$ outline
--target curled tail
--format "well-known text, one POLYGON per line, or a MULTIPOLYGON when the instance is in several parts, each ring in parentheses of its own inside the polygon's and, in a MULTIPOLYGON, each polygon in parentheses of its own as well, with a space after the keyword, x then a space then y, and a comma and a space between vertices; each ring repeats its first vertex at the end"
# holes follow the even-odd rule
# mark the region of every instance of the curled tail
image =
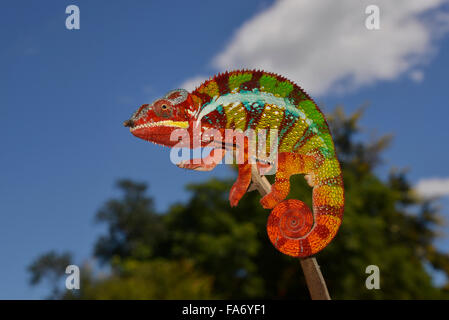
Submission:
POLYGON ((335 236, 342 221, 344 206, 344 198, 343 179, 339 169, 339 174, 331 178, 320 178, 324 175, 319 172, 314 173, 315 177, 315 183, 313 189, 313 213, 305 203, 299 200, 294 199, 284 200, 274 207, 269 217, 267 225, 267 230, 270 240, 277 249, 283 253, 295 257, 300 257, 302 258, 316 254, 330 243, 335 236))

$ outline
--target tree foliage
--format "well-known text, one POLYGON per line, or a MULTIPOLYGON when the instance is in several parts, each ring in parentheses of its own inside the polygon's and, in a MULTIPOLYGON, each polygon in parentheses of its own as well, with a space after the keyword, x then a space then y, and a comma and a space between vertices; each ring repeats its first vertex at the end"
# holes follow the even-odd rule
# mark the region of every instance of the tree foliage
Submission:
MULTIPOLYGON (((186 186, 192 195, 186 203, 175 204, 166 212, 159 214, 154 211, 152 199, 146 194, 146 184, 125 180, 119 181, 118 186, 123 192, 123 198, 109 200, 96 216, 98 222, 106 224, 108 228, 107 234, 100 237, 95 246, 95 257, 111 269, 106 275, 96 275, 86 266, 81 270, 82 278, 81 289, 75 292, 61 292, 58 298, 105 299, 174 299, 232 298, 309 299, 308 293, 298 260, 279 253, 271 244, 266 234, 266 223, 269 212, 259 205, 260 195, 256 192, 247 193, 236 208, 230 208, 227 197, 233 180, 213 179, 208 182, 186 186)), ((388 146, 391 136, 385 136, 371 142, 356 142, 362 109, 348 117, 340 106, 328 118, 344 174, 346 204, 343 224, 336 238, 317 258, 332 297, 338 299, 430 299, 449 298, 448 286, 442 288, 434 286, 426 264, 449 275, 449 256, 434 247, 435 227, 442 222, 433 201, 420 199, 412 190, 404 171, 392 170, 387 180, 383 182, 373 171, 380 164, 382 151, 388 146), (368 290, 365 285, 366 269, 370 264, 380 267, 380 290, 368 290)), ((35 285, 45 276, 57 279, 64 256, 58 256, 53 253, 41 256, 30 266, 31 282, 35 285)), ((302 176, 293 176, 290 198, 301 199, 311 206, 311 190, 302 176)))

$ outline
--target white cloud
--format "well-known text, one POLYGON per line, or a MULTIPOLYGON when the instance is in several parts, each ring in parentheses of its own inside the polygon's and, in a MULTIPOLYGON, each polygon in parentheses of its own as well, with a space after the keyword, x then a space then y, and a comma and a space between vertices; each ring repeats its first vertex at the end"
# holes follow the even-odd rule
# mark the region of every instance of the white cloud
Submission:
POLYGON ((425 197, 432 197, 449 196, 449 178, 431 178, 427 179, 423 179, 419 181, 415 187, 415 190, 421 195, 425 197))
POLYGON ((434 37, 448 31, 449 20, 444 12, 436 10, 449 0, 364 0, 360 1, 348 0, 280 0, 242 25, 222 52, 213 59, 213 66, 221 71, 239 68, 252 68, 263 69, 281 74, 295 81, 309 92, 317 95, 332 91, 338 91, 352 89, 381 80, 391 80, 410 72, 411 78, 418 81, 423 78, 422 72, 413 74, 413 70, 427 62, 434 51, 434 37), (379 5, 380 11, 380 30, 368 30, 365 26, 365 7, 371 4, 379 5), (432 23, 434 15, 438 19, 438 23, 432 23), (427 14, 427 20, 420 16, 427 14))

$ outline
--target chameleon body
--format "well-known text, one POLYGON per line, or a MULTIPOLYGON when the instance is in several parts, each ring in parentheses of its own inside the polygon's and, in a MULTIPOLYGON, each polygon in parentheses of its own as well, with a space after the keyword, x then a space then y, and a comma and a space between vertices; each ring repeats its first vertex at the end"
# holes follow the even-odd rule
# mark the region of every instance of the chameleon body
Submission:
MULTIPOLYGON (((276 176, 270 193, 261 199, 262 206, 267 209, 273 209, 268 219, 267 230, 270 240, 279 251, 294 257, 306 257, 317 253, 330 243, 336 234, 342 221, 344 205, 344 191, 342 174, 326 119, 313 100, 296 84, 281 76, 268 72, 252 70, 237 70, 216 75, 203 83, 191 93, 181 89, 173 90, 151 104, 142 105, 125 124, 135 136, 156 143, 171 147, 178 143, 170 140, 170 135, 174 130, 183 128, 192 135, 195 126, 203 133, 210 129, 215 129, 222 132, 226 129, 254 130, 267 129, 278 129, 278 156, 276 176), (313 188, 313 212, 300 200, 284 200, 288 195, 290 188, 290 175, 305 174, 306 180, 313 188)), ((231 206, 236 206, 247 190, 251 181, 251 165, 248 160, 247 146, 244 146, 245 154, 244 162, 238 165, 238 177, 231 189, 229 197, 231 206)), ((222 144, 215 144, 212 152, 207 158, 196 161, 192 160, 179 163, 179 167, 196 170, 212 170, 219 161, 215 156, 217 151, 227 151, 230 142, 224 140, 222 144)), ((208 145, 208 141, 201 140, 202 147, 208 145)), ((257 164, 261 168, 266 164, 261 161, 257 164)))

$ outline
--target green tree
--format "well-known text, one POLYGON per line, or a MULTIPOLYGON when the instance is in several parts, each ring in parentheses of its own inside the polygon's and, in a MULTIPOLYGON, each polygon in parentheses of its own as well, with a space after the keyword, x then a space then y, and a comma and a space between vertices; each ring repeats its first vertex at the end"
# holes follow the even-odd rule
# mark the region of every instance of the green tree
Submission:
MULTIPOLYGON (((256 192, 247 193, 236 208, 230 208, 227 197, 233 180, 212 179, 208 182, 186 186, 192 195, 187 202, 175 204, 166 212, 159 214, 154 211, 151 198, 145 195, 146 185, 125 180, 118 184, 124 195, 121 199, 109 200, 97 215, 97 221, 108 225, 108 233, 98 239, 94 255, 110 268, 110 272, 102 276, 96 275, 91 269, 84 267, 81 272, 83 276, 80 291, 76 293, 59 293, 60 298, 119 299, 236 298, 309 299, 308 293, 298 260, 279 253, 271 244, 266 234, 266 223, 269 212, 259 205, 260 195, 256 192)), ((375 169, 381 162, 381 153, 387 147, 392 136, 384 136, 369 142, 360 142, 357 136, 361 130, 358 125, 362 109, 347 117, 342 107, 338 107, 328 118, 344 174, 346 203, 343 224, 337 236, 331 244, 317 256, 332 297, 338 299, 430 299, 449 298, 448 285, 441 289, 434 285, 425 265, 429 265, 449 276, 449 256, 436 248, 433 243, 436 237, 435 228, 441 221, 433 200, 420 199, 413 191, 404 171, 392 170, 386 182, 376 176, 375 169), (369 290, 365 287, 366 269, 370 264, 380 267, 380 290, 369 290)), ((311 189, 301 175, 292 178, 291 198, 301 199, 311 206, 311 189)), ((59 264, 51 262, 29 270, 36 284, 47 274, 45 270, 56 270, 59 264)))
POLYGON ((212 291, 212 277, 201 274, 195 270, 193 262, 188 260, 174 261, 170 261, 165 259, 157 258, 146 261, 129 259, 115 262, 119 265, 120 272, 116 271, 107 276, 95 276, 90 268, 84 268, 81 273, 81 277, 80 290, 66 292, 61 296, 65 299, 137 299, 206 299, 214 297, 212 291))
POLYGON ((96 221, 100 223, 105 223, 108 228, 107 234, 100 237, 95 246, 95 256, 99 258, 102 263, 109 263, 115 258, 120 258, 122 259, 130 257, 140 260, 144 260, 154 256, 160 255, 163 248, 161 245, 166 237, 166 230, 161 218, 155 211, 153 205, 153 200, 145 195, 147 187, 144 183, 138 183, 127 180, 121 180, 116 184, 124 193, 123 199, 110 199, 99 211, 96 216, 96 221))
POLYGON ((40 256, 32 263, 28 266, 28 270, 31 275, 30 282, 31 285, 35 285, 45 280, 46 280, 51 288, 51 293, 48 298, 51 299, 60 297, 63 293, 60 287, 60 281, 64 274, 67 266, 71 264, 72 259, 72 255, 68 252, 58 253, 55 251, 50 251, 40 256))

